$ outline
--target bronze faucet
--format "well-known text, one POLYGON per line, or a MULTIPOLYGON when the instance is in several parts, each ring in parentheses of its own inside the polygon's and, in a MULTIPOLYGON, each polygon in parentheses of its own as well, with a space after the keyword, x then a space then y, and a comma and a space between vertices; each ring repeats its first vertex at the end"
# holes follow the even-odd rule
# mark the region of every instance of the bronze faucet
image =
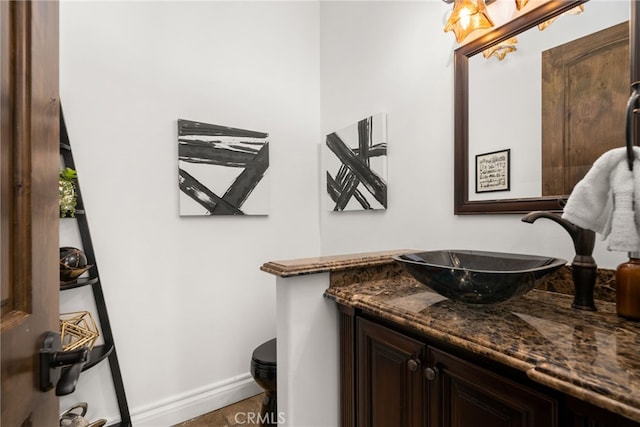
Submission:
POLYGON ((595 243, 595 232, 591 230, 582 228, 562 218, 558 215, 547 211, 536 211, 526 214, 522 219, 523 222, 532 223, 539 218, 546 218, 554 221, 561 225, 569 234, 572 238, 576 254, 571 264, 575 293, 572 307, 577 309, 595 311, 596 309, 594 302, 594 290, 596 279, 596 275, 597 265, 592 255, 595 243))

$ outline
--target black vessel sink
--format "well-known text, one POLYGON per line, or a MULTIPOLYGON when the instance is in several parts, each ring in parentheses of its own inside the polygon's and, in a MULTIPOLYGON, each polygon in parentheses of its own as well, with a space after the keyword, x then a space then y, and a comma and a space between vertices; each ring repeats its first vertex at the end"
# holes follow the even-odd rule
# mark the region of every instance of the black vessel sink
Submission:
POLYGON ((468 250, 438 250, 418 253, 405 254, 394 257, 394 260, 402 264, 413 277, 436 292, 450 299, 471 304, 485 304, 498 303, 525 294, 541 282, 544 277, 560 268, 568 262, 563 259, 540 256, 468 250))

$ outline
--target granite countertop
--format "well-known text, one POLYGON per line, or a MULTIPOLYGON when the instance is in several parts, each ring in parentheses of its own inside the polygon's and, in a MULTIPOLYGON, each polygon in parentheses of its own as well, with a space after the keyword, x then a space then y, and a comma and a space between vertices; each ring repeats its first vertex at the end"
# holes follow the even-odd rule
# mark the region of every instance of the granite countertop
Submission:
POLYGON ((282 277, 290 277, 328 272, 337 272, 360 268, 367 268, 382 265, 388 265, 392 260, 393 256, 418 251, 411 249, 396 250, 340 255, 314 257, 286 260, 272 261, 264 263, 260 268, 263 271, 282 277))
MULTIPOLYGON (((260 269, 264 271, 285 278, 317 273, 330 273, 330 282, 324 296, 341 304, 358 308, 417 331, 425 335, 487 357, 524 372, 535 381, 598 406, 640 422, 640 323, 625 320, 616 315, 614 302, 596 300, 598 311, 590 312, 571 308, 573 297, 563 293, 534 289, 525 295, 499 305, 483 306, 469 306, 449 300, 431 291, 411 277, 392 259, 393 255, 417 251, 405 249, 401 250, 267 262, 260 269)), ((608 282, 612 272, 605 272, 599 282, 608 282)), ((556 283, 546 284, 545 289, 556 289, 556 283)), ((605 289, 604 296, 610 297, 610 290, 605 289)))
POLYGON ((380 267, 377 274, 358 281, 354 278, 333 280, 324 296, 339 303, 361 309, 456 346, 493 359, 524 372, 535 381, 640 422, 640 323, 625 320, 615 315, 615 303, 597 301, 598 311, 593 312, 571 309, 572 297, 554 292, 534 290, 523 296, 501 304, 486 306, 470 306, 449 300, 431 291, 391 263, 386 273, 380 267))

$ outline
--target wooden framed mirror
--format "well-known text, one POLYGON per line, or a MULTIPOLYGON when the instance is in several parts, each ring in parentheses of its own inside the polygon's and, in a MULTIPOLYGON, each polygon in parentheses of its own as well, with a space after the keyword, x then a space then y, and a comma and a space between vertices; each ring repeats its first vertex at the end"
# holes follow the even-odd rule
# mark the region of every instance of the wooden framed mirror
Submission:
MULTIPOLYGON (((472 78, 470 64, 474 61, 489 61, 481 57, 483 50, 516 36, 520 37, 528 30, 583 4, 586 10, 591 6, 602 6, 603 2, 583 0, 550 0, 545 3, 454 50, 454 115, 454 146, 454 211, 455 215, 524 213, 537 210, 561 211, 559 199, 568 197, 568 194, 558 194, 544 195, 542 188, 542 149, 531 146, 533 142, 527 142, 527 138, 537 136, 537 147, 541 147, 542 132, 540 120, 529 120, 530 114, 523 111, 521 115, 529 130, 513 135, 508 145, 497 147, 474 145, 479 138, 479 131, 489 119, 495 123, 494 134, 500 134, 501 109, 520 109, 492 98, 491 90, 484 90, 485 99, 489 98, 483 112, 485 120, 477 119, 477 101, 469 96, 478 94, 477 86, 482 85, 472 78), (477 183, 478 167, 474 162, 475 157, 506 149, 510 150, 511 164, 507 170, 511 170, 510 185, 502 194, 478 191, 477 183), (518 193, 519 177, 526 173, 521 166, 526 162, 533 164, 526 167, 537 167, 538 193, 523 195, 518 193), (528 150, 540 150, 534 156, 518 147, 518 143, 529 146, 528 150), (476 110, 470 109, 470 105, 476 105, 476 110), (535 156, 537 161, 528 161, 535 156)), ((629 62, 626 66, 630 71, 626 97, 631 93, 630 84, 640 79, 640 69, 638 49, 640 42, 637 25, 639 10, 636 0, 628 2, 615 2, 623 7, 628 21, 627 46, 629 62)), ((532 83, 524 78, 520 87, 510 89, 513 97, 527 98, 524 88, 532 83)), ((556 32, 561 32, 564 22, 559 18, 550 28, 557 26, 556 32)), ((505 72, 515 74, 508 66, 493 59, 496 66, 504 67, 505 72)), ((624 133, 624 121, 620 121, 620 132, 624 133)), ((582 16, 578 15, 569 18, 579 21, 582 16)), ((542 116, 541 107, 537 107, 536 114, 542 116)), ((541 98, 541 89, 537 89, 536 97, 541 98)), ((491 133, 486 133, 484 140, 491 139, 491 133)), ((626 100, 619 108, 625 109, 626 100)), ((497 77, 498 84, 505 84, 497 77)), ((624 146, 623 140, 618 146, 624 146)))

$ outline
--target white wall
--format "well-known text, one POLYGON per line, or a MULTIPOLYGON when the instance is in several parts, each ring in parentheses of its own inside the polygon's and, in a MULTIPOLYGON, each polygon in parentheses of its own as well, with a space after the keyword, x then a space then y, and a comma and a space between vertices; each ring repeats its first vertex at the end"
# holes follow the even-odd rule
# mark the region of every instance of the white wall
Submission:
MULTIPOLYGON (((248 374, 251 352, 256 346, 275 335, 275 280, 258 267, 268 260, 292 258, 319 253, 317 148, 319 131, 319 15, 317 2, 62 2, 60 9, 61 97, 112 324, 129 404, 136 425, 166 426, 230 402, 226 398, 258 391, 248 374), (271 210, 269 217, 178 217, 177 122, 180 118, 268 132, 270 137, 271 210), (236 382, 241 391, 226 393, 236 382), (210 403, 201 408, 208 395, 210 403)), ((90 402, 109 392, 81 383, 78 392, 62 401, 61 407, 82 398, 90 402)), ((92 418, 115 415, 96 410, 92 418)), ((98 375, 91 371, 82 376, 81 382, 98 375)))
MULTIPOLYGON (((450 6, 438 0, 419 1, 165 2, 63 2, 60 9, 61 97, 87 210, 130 406, 136 426, 168 425, 223 405, 252 391, 248 368, 252 349, 275 334, 275 279, 258 268, 267 260, 400 248, 463 248, 547 254, 572 259, 573 249, 569 236, 556 224, 543 220, 533 225, 522 223, 518 215, 453 216, 453 35, 442 30, 450 6), (271 214, 267 217, 179 218, 178 209, 176 120, 180 118, 270 132, 271 214), (318 161, 325 134, 379 111, 388 113, 388 207, 387 211, 334 213, 327 211, 323 173, 318 161)), ((81 377, 96 384, 85 384, 63 403, 94 399, 110 393, 99 366, 81 377)), ((615 267, 625 256, 609 253, 599 241, 594 256, 602 267, 615 267)), ((112 408, 94 415, 114 417, 112 408)))
MULTIPOLYGON (((451 6, 436 0, 408 2, 321 2, 321 130, 324 135, 371 114, 386 112, 388 129, 388 207, 387 211, 351 212, 329 212, 324 195, 321 199, 322 253, 329 254, 398 248, 433 249, 476 249, 552 255, 571 260, 575 253, 570 237, 562 228, 548 220, 539 220, 534 225, 521 222, 519 215, 485 215, 453 216, 453 74, 452 51, 456 46, 453 34, 443 32, 446 16, 451 6)), ((613 268, 625 258, 626 254, 607 252, 604 242, 598 241, 593 255, 601 267, 613 268)), ((322 182, 321 191, 326 191, 322 182)))

